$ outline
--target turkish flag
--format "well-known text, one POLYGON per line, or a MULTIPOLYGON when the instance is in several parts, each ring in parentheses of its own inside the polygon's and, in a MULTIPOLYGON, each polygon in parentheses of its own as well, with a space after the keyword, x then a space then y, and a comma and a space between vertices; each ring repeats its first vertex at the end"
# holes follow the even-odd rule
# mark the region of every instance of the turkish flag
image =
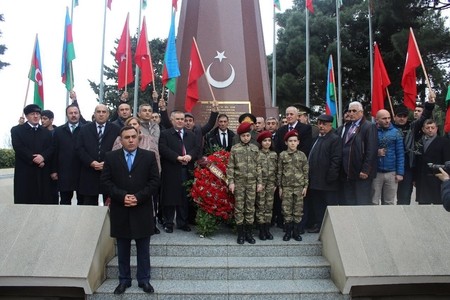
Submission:
POLYGON ((404 93, 404 105, 412 110, 414 110, 416 106, 417 89, 416 80, 416 68, 421 65, 420 59, 420 55, 414 41, 413 33, 410 31, 405 67, 403 74, 401 83, 404 93))
POLYGON ((141 77, 140 88, 143 92, 149 84, 153 81, 154 76, 151 56, 148 42, 146 26, 146 20, 144 15, 142 27, 138 43, 136 49, 135 58, 135 62, 141 70, 141 77))
POLYGON ((190 112, 197 102, 199 98, 198 87, 198 79, 204 74, 204 70, 195 40, 193 40, 191 48, 190 65, 190 69, 188 79, 188 83, 186 97, 185 108, 186 112, 190 112))
POLYGON ((131 46, 128 23, 129 19, 129 15, 128 13, 121 37, 119 41, 115 56, 118 63, 118 89, 123 88, 134 81, 134 76, 132 68, 131 51, 131 46))

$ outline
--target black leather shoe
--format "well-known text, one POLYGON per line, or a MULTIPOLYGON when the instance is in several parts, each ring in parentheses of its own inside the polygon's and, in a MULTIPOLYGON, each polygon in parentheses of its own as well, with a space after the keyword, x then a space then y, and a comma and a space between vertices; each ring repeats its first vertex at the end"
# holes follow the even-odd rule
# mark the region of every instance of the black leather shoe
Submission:
POLYGON ((114 291, 114 294, 123 294, 127 288, 131 286, 131 284, 121 283, 119 283, 119 284, 114 291))
POLYGON ((156 234, 160 234, 160 231, 155 225, 154 230, 155 235, 156 234))
POLYGON ((167 226, 165 226, 164 229, 166 233, 173 233, 173 227, 167 226))
POLYGON ((188 225, 184 225, 186 226, 179 227, 179 229, 186 232, 190 232, 191 230, 191 229, 188 225))
POLYGON ((152 285, 149 283, 139 283, 138 286, 143 289, 144 292, 147 293, 154 293, 154 289, 152 285))
POLYGON ((309 233, 319 233, 320 231, 320 227, 318 225, 314 225, 314 226, 306 231, 309 233))

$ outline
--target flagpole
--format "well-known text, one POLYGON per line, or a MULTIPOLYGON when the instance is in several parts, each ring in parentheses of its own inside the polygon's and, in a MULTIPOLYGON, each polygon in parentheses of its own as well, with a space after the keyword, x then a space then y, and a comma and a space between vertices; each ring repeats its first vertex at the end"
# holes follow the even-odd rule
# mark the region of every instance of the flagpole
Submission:
POLYGON ((338 117, 338 126, 340 126, 342 122, 342 90, 341 69, 341 56, 340 29, 340 23, 339 12, 340 6, 339 4, 341 0, 336 0, 336 13, 337 45, 337 53, 338 83, 338 95, 337 99, 339 104, 338 117))
POLYGON ((104 58, 105 42, 106 22, 107 2, 109 0, 105 0, 104 10, 103 27, 102 47, 101 56, 101 67, 100 74, 99 93, 99 102, 100 104, 104 103, 104 84, 103 80, 104 70, 104 58))
MULTIPOLYGON (((138 110, 137 111, 138 103, 139 83, 139 76, 140 72, 139 67, 136 63, 135 74, 134 94, 133 109, 134 115, 137 116, 138 110)), ((139 13, 138 30, 139 34, 136 46, 137 48, 137 44, 140 38, 141 30, 141 20, 142 4, 142 0, 139 0, 139 13)), ((127 56, 128 58, 128 53, 127 56)))
POLYGON ((305 104, 308 108, 310 105, 310 70, 309 51, 309 11, 306 7, 305 9, 306 19, 306 91, 305 104))
MULTIPOLYGON (((206 70, 204 66, 200 52, 196 41, 195 37, 193 37, 193 41, 197 51, 202 67, 204 74, 206 74, 206 70)), ((213 106, 217 106, 215 105, 216 99, 212 89, 207 76, 205 76, 213 99, 213 106)))
POLYGON ((127 29, 125 45, 126 49, 125 50, 125 65, 126 63, 125 70, 125 77, 124 92, 127 92, 128 82, 128 69, 129 51, 128 53, 129 47, 130 38, 129 27, 129 12, 127 15, 127 22, 126 20, 127 25, 127 29))
POLYGON ((393 117, 395 115, 391 99, 388 88, 386 87, 387 98, 388 98, 389 103, 392 114, 393 117))
POLYGON ((273 44, 272 63, 272 107, 276 107, 276 57, 276 22, 275 17, 276 11, 275 13, 276 8, 274 4, 273 6, 273 44))
POLYGON ((410 32, 412 36, 416 49, 417 52, 419 57, 423 72, 424 72, 425 80, 426 78, 427 85, 430 91, 431 91, 431 85, 425 68, 421 55, 417 42, 414 35, 413 29, 410 26, 410 32))
MULTIPOLYGON (((33 49, 32 56, 30 64, 30 69, 28 74, 30 74, 31 73, 33 61, 35 53, 36 47, 38 36, 37 32, 36 34, 35 41, 33 49)), ((29 89, 31 79, 30 79, 28 75, 28 78, 26 92, 24 102, 23 108, 25 108, 27 100, 29 89)), ((23 112, 22 115, 24 115, 23 112)))
POLYGON ((373 99, 373 43, 372 23, 371 16, 372 18, 371 0, 368 0, 368 9, 369 33, 369 43, 370 47, 369 48, 370 68, 370 76, 371 96, 373 99))

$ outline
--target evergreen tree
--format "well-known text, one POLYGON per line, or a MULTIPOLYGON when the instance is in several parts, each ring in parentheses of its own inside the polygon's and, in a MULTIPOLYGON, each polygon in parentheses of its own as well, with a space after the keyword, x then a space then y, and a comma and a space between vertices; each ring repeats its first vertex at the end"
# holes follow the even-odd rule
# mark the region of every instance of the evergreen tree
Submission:
MULTIPOLYGON (((4 54, 7 49, 7 48, 4 44, 0 44, 0 55, 4 55, 4 54)), ((0 61, 0 70, 9 65, 10 64, 1 60, 0 61)), ((4 22, 4 18, 3 14, 0 14, 0 22, 4 22)), ((0 37, 2 36, 2 32, 0 30, 0 37)))

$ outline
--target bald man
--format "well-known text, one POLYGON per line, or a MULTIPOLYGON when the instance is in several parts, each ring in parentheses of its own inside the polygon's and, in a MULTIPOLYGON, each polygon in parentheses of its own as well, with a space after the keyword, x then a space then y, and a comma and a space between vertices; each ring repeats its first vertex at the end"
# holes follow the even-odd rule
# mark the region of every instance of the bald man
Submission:
POLYGON ((376 115, 376 122, 378 138, 377 165, 377 174, 372 183, 372 202, 374 205, 383 204, 383 205, 387 204, 392 205, 396 204, 396 195, 398 183, 403 180, 404 170, 404 148, 402 132, 391 123, 391 115, 386 109, 380 109, 376 115))

